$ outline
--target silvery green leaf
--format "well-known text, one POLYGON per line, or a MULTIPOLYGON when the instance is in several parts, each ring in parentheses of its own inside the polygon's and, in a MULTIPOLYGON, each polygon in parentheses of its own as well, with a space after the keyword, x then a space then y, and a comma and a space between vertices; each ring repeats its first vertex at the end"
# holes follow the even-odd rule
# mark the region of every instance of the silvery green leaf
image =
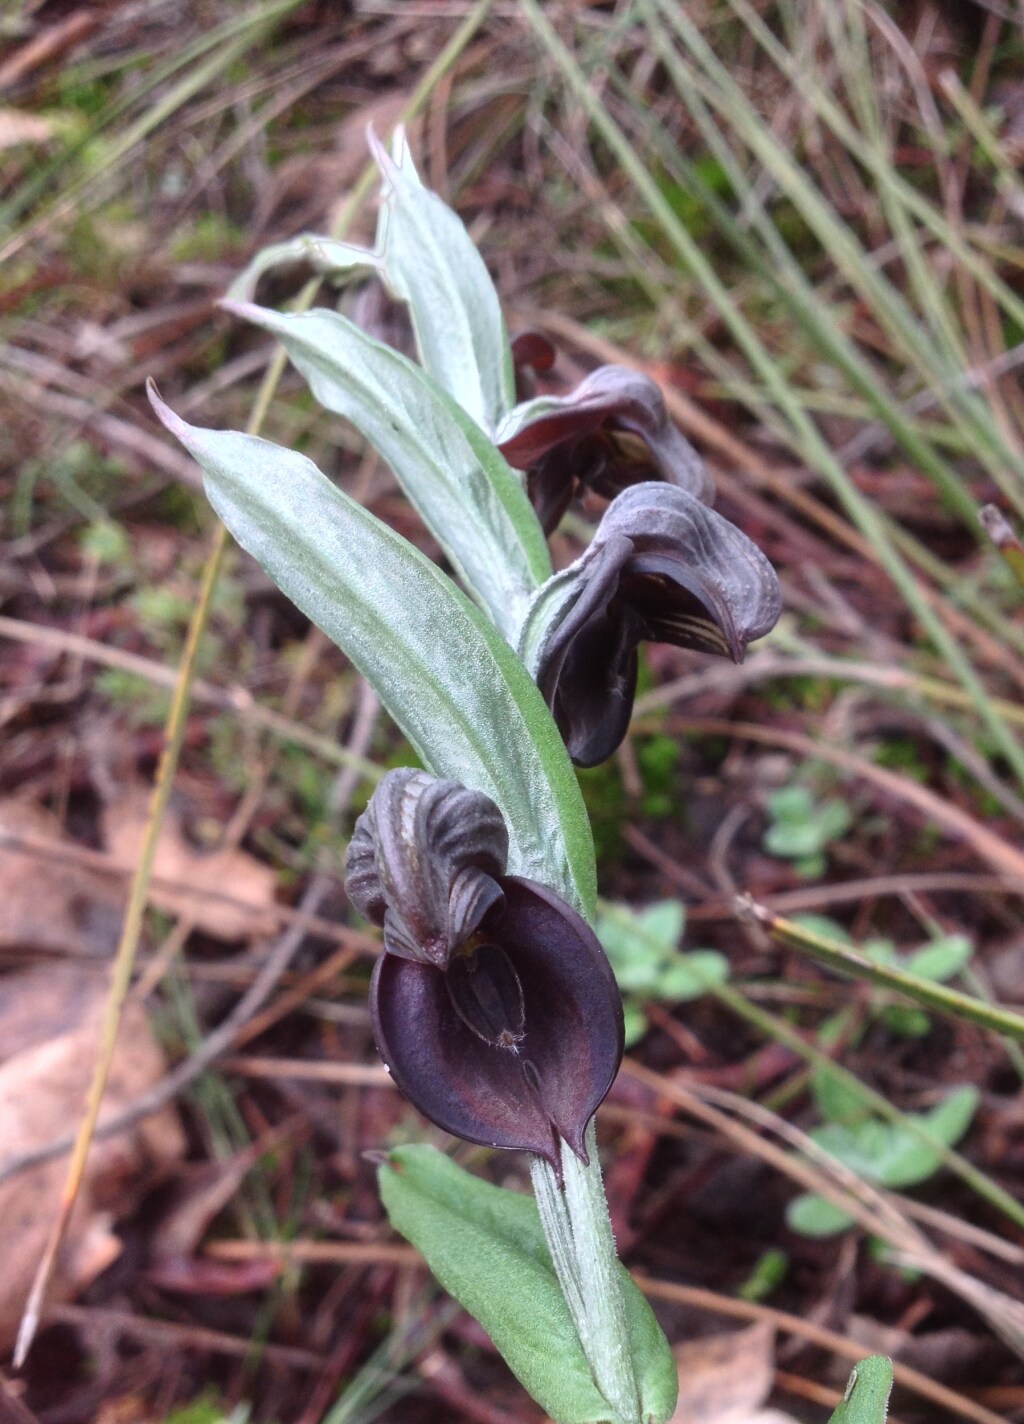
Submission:
MULTIPOLYGON (((412 1145, 393 1150, 378 1172, 381 1196, 392 1225, 421 1252, 438 1281, 482 1324, 514 1373, 551 1418, 563 1424, 627 1424, 597 1388, 555 1273, 534 1199, 481 1181, 430 1146, 412 1145)), ((672 1414, 678 1388, 675 1366, 667 1342, 647 1302, 622 1266, 617 1269, 625 1313, 626 1343, 638 1386, 641 1424, 660 1424, 672 1414)))
POLYGON ((280 314, 255 305, 224 303, 227 310, 276 335, 322 405, 352 421, 395 472, 409 498, 450 559, 461 578, 491 614, 497 626, 510 641, 516 636, 532 592, 551 572, 546 541, 517 477, 479 428, 429 374, 395 350, 373 339, 342 315, 321 308, 302 314, 280 314))
POLYGON ((594 909, 595 879, 592 838, 580 791, 558 732, 524 666, 489 623, 443 573, 399 535, 337 489, 307 458, 254 436, 193 428, 174 414, 151 388, 150 398, 159 417, 201 465, 210 502, 241 545, 258 560, 287 596, 337 643, 378 692, 383 703, 431 772, 485 793, 502 809, 510 833, 509 870, 549 885, 587 916, 594 909))
POLYGON ((396 131, 391 157, 371 134, 371 148, 385 181, 377 247, 382 256, 386 283, 393 296, 408 303, 420 357, 425 367, 483 429, 492 432, 516 400, 511 350, 496 291, 481 256, 456 213, 421 183, 412 163, 402 130, 396 131))
POLYGON ((554 574, 537 590, 529 604, 517 638, 517 649, 532 678, 536 678, 548 637, 559 625, 562 619, 579 597, 578 571, 581 560, 567 568, 554 574))
POLYGON ((304 233, 292 239, 262 249, 232 283, 227 294, 228 299, 236 301, 251 300, 261 276, 279 266, 306 264, 316 272, 334 278, 363 275, 373 272, 380 274, 381 262, 379 255, 371 250, 316 234, 304 233))

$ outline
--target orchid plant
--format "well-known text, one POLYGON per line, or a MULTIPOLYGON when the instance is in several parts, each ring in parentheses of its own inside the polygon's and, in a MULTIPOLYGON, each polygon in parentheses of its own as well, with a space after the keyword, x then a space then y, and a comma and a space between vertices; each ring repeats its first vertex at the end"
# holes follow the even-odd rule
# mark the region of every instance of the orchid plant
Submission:
POLYGON ((615 1256, 595 1143, 593 1118, 623 1056, 623 1010, 611 967, 592 929, 596 892, 593 841, 572 763, 589 767, 613 753, 630 723, 640 641, 650 638, 735 658, 779 616, 779 582, 761 551, 710 506, 714 488, 702 460, 669 421, 660 390, 643 374, 604 366, 566 396, 530 395, 555 353, 537 332, 509 341, 493 282, 458 216, 420 182, 400 130, 388 152, 370 135, 384 188, 373 249, 309 235, 264 251, 236 281, 224 308, 277 337, 323 407, 350 420, 389 465, 446 556, 454 579, 342 491, 306 458, 257 437, 189 426, 150 389, 154 411, 201 465, 210 502, 236 538, 372 684, 425 767, 387 773, 355 827, 344 872, 351 903, 384 934, 370 989, 374 1038, 398 1088, 436 1125, 471 1142, 532 1153, 535 1201, 476 1179, 434 1148, 408 1145, 385 1154, 378 1180, 391 1223, 421 1251, 440 1282, 484 1325, 513 1371, 553 1419, 566 1424, 660 1424, 673 1412, 677 1383, 672 1355, 650 1308, 615 1256), (306 263, 334 283, 363 282, 362 319, 391 340, 329 308, 282 314, 251 302, 261 274, 282 263, 306 263), (583 488, 609 501, 590 546, 569 568, 553 572, 546 536, 583 488))

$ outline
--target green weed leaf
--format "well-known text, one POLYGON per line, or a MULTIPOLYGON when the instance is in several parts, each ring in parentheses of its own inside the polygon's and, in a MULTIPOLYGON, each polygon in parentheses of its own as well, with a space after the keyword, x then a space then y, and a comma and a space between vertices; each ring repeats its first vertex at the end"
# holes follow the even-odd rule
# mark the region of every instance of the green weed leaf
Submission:
POLYGON ((916 950, 907 958, 903 967, 906 972, 934 982, 944 983, 965 968, 973 955, 973 944, 966 936, 954 934, 940 937, 916 950))
MULTIPOLYGON (((420 1251, 439 1283, 482 1324, 517 1378, 552 1418, 562 1424, 616 1424, 616 1415, 596 1387, 553 1268, 533 1198, 498 1188, 470 1175, 433 1147, 416 1145, 395 1149, 379 1171, 379 1190, 392 1225, 420 1251)), ((620 1268, 630 1347, 640 1392, 644 1424, 662 1424, 674 1407, 677 1383, 674 1362, 650 1307, 624 1269, 620 1268)))
POLYGON ((811 1238, 823 1238, 835 1235, 854 1224, 855 1218, 828 1199, 816 1194, 805 1193, 795 1198, 788 1205, 786 1211, 786 1221, 789 1228, 796 1233, 811 1238))
MULTIPOLYGON (((942 1166, 938 1147, 952 1147, 968 1129, 980 1096, 975 1088, 964 1084, 927 1113, 907 1115, 906 1120, 929 1134, 937 1146, 931 1147, 900 1123, 889 1123, 876 1118, 830 1122, 812 1131, 810 1136, 822 1148, 868 1182, 892 1189, 903 1189, 929 1179, 942 1166)), ((787 1221, 792 1230, 811 1236, 830 1236, 852 1224, 854 1218, 823 1198, 810 1194, 797 1197, 787 1208, 787 1221)))
POLYGON ((892 1361, 880 1356, 872 1356, 864 1359, 855 1367, 850 1376, 844 1398, 830 1417, 828 1424, 885 1424, 889 1399, 893 1381, 892 1361))
POLYGON ((510 833, 509 871, 546 883, 586 915, 592 912, 596 893, 592 839, 580 791, 554 722, 520 661, 483 616, 436 567, 396 533, 342 493, 307 458, 250 435, 197 429, 178 418, 151 388, 151 400, 159 417, 201 465, 210 502, 241 545, 258 560, 288 597, 337 643, 372 685, 429 770, 486 793, 502 808, 510 833))
MULTIPOLYGON (((696 950, 683 954, 677 948, 684 929, 686 909, 678 900, 665 900, 637 912, 624 905, 609 906, 598 915, 596 932, 610 960, 620 989, 624 994, 673 1002, 684 1002, 699 998, 714 985, 723 983, 729 978, 729 964, 725 956, 714 950, 696 950)), ((646 1030, 646 1019, 639 1005, 628 1000, 625 1005, 625 1040, 627 1048, 638 1041, 646 1030)))

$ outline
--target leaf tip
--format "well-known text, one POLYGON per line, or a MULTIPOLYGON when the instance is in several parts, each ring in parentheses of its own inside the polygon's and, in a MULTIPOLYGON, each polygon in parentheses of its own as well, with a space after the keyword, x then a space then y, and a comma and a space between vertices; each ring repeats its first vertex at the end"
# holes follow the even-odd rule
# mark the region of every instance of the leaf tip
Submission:
POLYGON ((233 298, 230 292, 216 303, 219 309, 232 316, 258 324, 263 324, 267 311, 254 302, 233 298))
MULTIPOLYGON (((383 177, 393 181, 397 170, 397 165, 378 136, 372 123, 368 123, 366 130, 366 139, 372 157, 383 177)), ((404 129, 402 138, 404 143, 404 129)))
POLYGON ((155 381, 152 377, 147 377, 146 384, 146 394, 152 409, 157 417, 166 429, 185 444, 189 427, 162 399, 155 381))

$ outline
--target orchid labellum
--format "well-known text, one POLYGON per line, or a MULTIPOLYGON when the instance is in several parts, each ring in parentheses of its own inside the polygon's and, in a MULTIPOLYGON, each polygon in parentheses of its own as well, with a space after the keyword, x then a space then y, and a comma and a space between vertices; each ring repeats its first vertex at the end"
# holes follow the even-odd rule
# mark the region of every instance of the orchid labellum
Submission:
POLYGON ((545 1158, 560 1172, 559 1138, 585 1161, 584 1130, 615 1078, 624 1047, 621 1000, 606 955, 586 922, 552 891, 529 880, 504 875, 508 838, 497 807, 486 796, 420 771, 400 770, 386 774, 355 829, 346 864, 346 887, 355 907, 384 929, 384 950, 371 980, 370 1005, 376 1044, 396 1083, 425 1116, 452 1134, 494 1147, 527 1149, 545 1158))

